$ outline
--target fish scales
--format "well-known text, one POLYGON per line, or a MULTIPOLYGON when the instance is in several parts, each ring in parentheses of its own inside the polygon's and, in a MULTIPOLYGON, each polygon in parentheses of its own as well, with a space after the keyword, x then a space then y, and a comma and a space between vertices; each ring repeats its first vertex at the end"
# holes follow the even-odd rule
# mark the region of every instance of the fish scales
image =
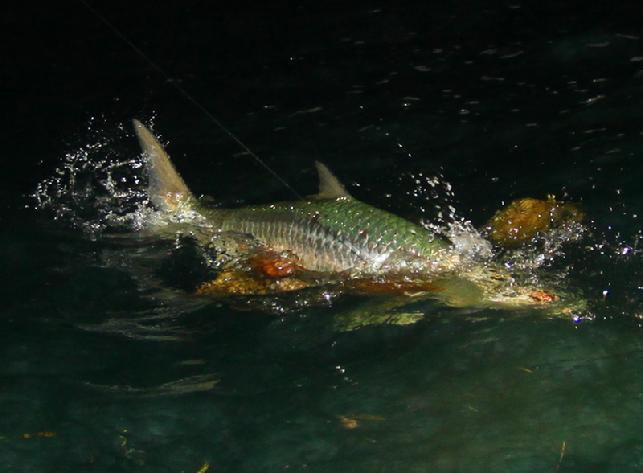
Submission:
POLYGON ((399 257, 431 257, 446 246, 444 242, 433 238, 427 230, 400 217, 353 199, 338 198, 331 200, 292 202, 235 209, 203 211, 214 225, 223 231, 231 231, 250 234, 264 245, 278 251, 289 250, 298 256, 302 265, 308 269, 324 271, 344 271, 352 268, 367 269, 399 257))

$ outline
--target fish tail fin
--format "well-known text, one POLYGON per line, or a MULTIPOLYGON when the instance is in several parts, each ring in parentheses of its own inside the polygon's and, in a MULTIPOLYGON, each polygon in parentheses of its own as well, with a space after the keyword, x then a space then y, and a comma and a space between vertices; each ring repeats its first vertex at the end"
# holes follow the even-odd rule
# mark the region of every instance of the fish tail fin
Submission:
POLYGON ((187 203, 193 199, 192 194, 182 178, 177 172, 168 155, 155 136, 139 120, 133 119, 133 126, 143 152, 149 177, 148 196, 153 205, 162 210, 175 211, 182 205, 187 203))

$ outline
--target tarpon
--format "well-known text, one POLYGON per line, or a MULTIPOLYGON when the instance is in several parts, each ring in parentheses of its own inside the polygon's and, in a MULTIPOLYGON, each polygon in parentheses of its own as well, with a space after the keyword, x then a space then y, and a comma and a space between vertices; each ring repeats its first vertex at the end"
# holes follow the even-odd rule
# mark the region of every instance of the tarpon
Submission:
POLYGON ((191 192, 175 168, 166 152, 152 133, 138 121, 134 119, 134 127, 146 159, 149 175, 149 197, 157 208, 172 210, 178 207, 188 208, 201 216, 216 232, 235 232, 252 236, 260 244, 274 251, 290 251, 297 257, 299 266, 309 270, 366 274, 387 271, 416 270, 433 271, 451 264, 454 257, 449 243, 421 226, 384 210, 379 209, 354 198, 324 164, 315 162, 319 177, 319 192, 310 199, 233 209, 208 209, 201 205, 191 192))

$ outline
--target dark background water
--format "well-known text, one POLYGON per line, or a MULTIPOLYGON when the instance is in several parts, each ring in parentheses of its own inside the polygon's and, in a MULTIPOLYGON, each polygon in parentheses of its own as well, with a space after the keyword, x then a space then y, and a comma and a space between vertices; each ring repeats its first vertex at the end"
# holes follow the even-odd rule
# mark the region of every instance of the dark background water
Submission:
MULTIPOLYGON (((643 313, 640 250, 643 61, 641 7, 635 2, 495 2, 465 1, 397 4, 298 2, 264 4, 195 2, 159 4, 90 3, 164 72, 160 73, 80 2, 6 6, 2 16, 3 169, 0 260, 1 274, 0 463, 5 471, 195 471, 208 462, 212 471, 639 471, 643 466, 641 354, 639 321, 643 313), (185 178, 197 193, 210 194, 220 203, 263 202, 292 197, 172 85, 178 82, 302 194, 314 192, 313 160, 326 161, 361 200, 418 219, 418 203, 409 198, 408 173, 440 174, 454 186, 457 212, 478 226, 511 198, 554 194, 582 202, 591 222, 592 234, 568 250, 559 265, 570 265, 569 285, 587 295, 596 319, 575 327, 571 322, 496 310, 463 314, 433 305, 421 307, 426 319, 409 327, 381 326, 345 333, 336 330, 335 319, 360 301, 341 300, 332 308, 303 309, 283 317, 232 308, 214 301, 195 301, 189 293, 152 284, 139 266, 164 260, 172 245, 158 242, 126 248, 102 239, 95 241, 45 211, 36 211, 30 195, 40 180, 51 175, 64 157, 87 144, 92 117, 107 134, 133 117, 153 118, 185 178), (341 416, 358 420, 357 429, 345 428, 341 416)), ((123 153, 137 153, 133 138, 123 153)))

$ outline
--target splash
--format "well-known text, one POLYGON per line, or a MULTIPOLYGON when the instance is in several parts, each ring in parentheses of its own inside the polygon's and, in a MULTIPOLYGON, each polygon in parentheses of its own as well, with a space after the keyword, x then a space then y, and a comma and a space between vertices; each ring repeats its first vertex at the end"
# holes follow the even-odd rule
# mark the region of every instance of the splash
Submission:
POLYGON ((454 248, 464 262, 484 261, 490 259, 493 255, 491 244, 481 234, 468 219, 461 215, 457 209, 457 202, 454 187, 442 174, 428 175, 421 172, 403 175, 399 180, 411 180, 412 188, 406 193, 412 206, 422 215, 420 223, 426 229, 436 234, 441 235, 453 243, 454 248))
MULTIPOLYGON (((204 261, 208 271, 221 269, 221 260, 211 255, 221 253, 222 242, 213 240, 212 249, 176 236, 176 230, 186 219, 198 225, 198 215, 177 215, 155 211, 149 201, 144 162, 127 124, 109 125, 92 119, 87 127, 86 138, 72 151, 66 153, 52 175, 39 183, 33 195, 37 208, 52 213, 54 218, 81 229, 91 237, 120 234, 125 240, 135 232, 140 240, 140 232, 154 227, 153 235, 159 235, 158 225, 166 226, 160 234, 173 238, 175 253, 184 245, 200 248, 195 254, 204 261)), ((517 249, 503 249, 492 245, 485 237, 484 230, 476 229, 470 220, 459 211, 454 187, 441 174, 431 175, 420 173, 401 175, 400 181, 411 180, 410 190, 406 191, 407 203, 414 208, 424 227, 450 241, 464 265, 484 267, 503 266, 520 283, 536 286, 554 281, 553 287, 565 287, 579 260, 578 252, 608 252, 622 258, 640 254, 638 243, 615 245, 595 238, 591 224, 570 223, 536 235, 531 241, 517 249)), ((263 305, 268 312, 279 313, 298 312, 307 307, 331 304, 343 290, 325 288, 320 290, 253 298, 250 306, 263 305)), ((164 334, 148 333, 138 327, 116 325, 98 329, 152 338, 165 339, 177 336, 170 330, 164 334)), ((130 243, 115 251, 132 260, 125 265, 137 272, 136 256, 129 255, 130 243)), ((168 253, 164 250, 155 255, 157 264, 168 258, 168 253)), ((250 298, 238 302, 244 306, 250 298)))
MULTIPOLYGON (((406 193, 411 203, 423 217, 421 223, 427 229, 442 236, 451 242, 462 263, 462 272, 474 272, 468 276, 475 280, 475 271, 485 267, 487 272, 494 267, 502 267, 511 278, 503 290, 512 291, 512 287, 545 287, 568 294, 578 292, 571 286, 569 277, 574 273, 575 258, 582 247, 595 237, 590 225, 578 222, 569 222, 537 234, 531 240, 516 248, 506 248, 493 244, 486 238, 487 228, 477 229, 469 219, 458 210, 458 203, 454 186, 444 178, 443 174, 431 175, 419 173, 402 176, 399 180, 410 179, 413 188, 406 193)), ((583 310, 583 318, 593 317, 587 310, 583 310)), ((582 300, 582 294, 572 295, 572 299, 582 300)))
POLYGON ((93 237, 108 229, 116 231, 131 230, 141 230, 153 216, 146 191, 147 179, 144 168, 144 161, 139 152, 134 150, 131 134, 123 123, 108 127, 102 120, 91 119, 87 127, 85 142, 63 156, 61 163, 50 176, 38 183, 32 196, 35 202, 35 208, 53 213, 53 218, 79 228, 93 237))

